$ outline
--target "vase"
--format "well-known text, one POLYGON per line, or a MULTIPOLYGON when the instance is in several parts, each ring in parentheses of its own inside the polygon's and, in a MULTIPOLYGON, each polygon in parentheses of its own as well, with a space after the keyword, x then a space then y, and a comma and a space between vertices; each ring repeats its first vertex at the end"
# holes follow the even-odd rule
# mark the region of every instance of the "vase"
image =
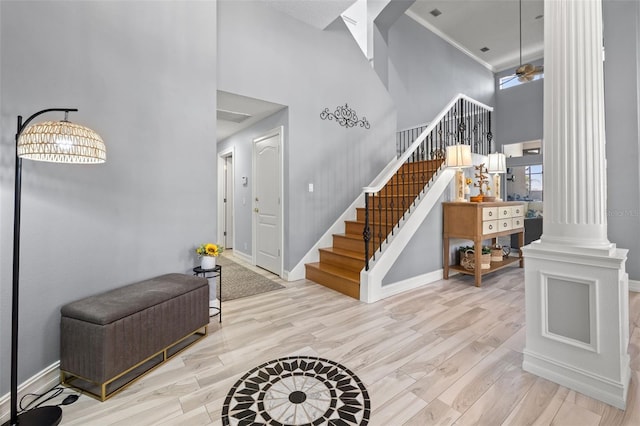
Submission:
POLYGON ((216 257, 210 256, 202 256, 201 259, 201 268, 206 270, 213 269, 216 267, 216 257))

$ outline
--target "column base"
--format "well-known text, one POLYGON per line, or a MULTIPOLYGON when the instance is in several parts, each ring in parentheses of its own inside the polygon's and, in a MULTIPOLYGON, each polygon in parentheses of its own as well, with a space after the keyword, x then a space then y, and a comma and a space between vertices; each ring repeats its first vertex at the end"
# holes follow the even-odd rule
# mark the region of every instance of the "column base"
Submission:
POLYGON ((554 359, 547 358, 540 354, 525 349, 523 353, 524 357, 523 364, 523 369, 526 371, 586 395, 622 410, 625 410, 631 371, 628 367, 625 374, 620 381, 613 381, 576 367, 575 365, 569 365, 561 363, 554 359))
POLYGON ((571 247, 535 242, 523 248, 525 263, 526 341, 524 353, 523 369, 621 409, 625 409, 630 377, 630 358, 627 352, 629 341, 628 276, 624 268, 628 250, 612 248, 612 255, 603 255, 600 251, 587 248, 571 247))

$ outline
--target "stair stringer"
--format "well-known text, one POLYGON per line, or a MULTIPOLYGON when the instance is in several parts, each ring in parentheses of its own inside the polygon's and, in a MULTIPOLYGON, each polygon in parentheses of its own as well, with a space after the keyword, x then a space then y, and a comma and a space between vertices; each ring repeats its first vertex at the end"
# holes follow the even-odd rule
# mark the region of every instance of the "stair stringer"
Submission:
MULTIPOLYGON (((309 250, 292 270, 284 272, 283 277, 286 281, 295 281, 305 278, 305 265, 309 263, 319 262, 319 249, 322 247, 330 247, 332 243, 333 234, 337 234, 344 233, 345 229, 345 221, 351 220, 355 220, 356 216, 356 208, 365 206, 364 192, 360 194, 354 201, 336 220, 330 227, 309 250)), ((389 173, 389 170, 396 165, 397 160, 394 156, 379 174, 374 178, 373 182, 377 181, 383 176, 389 173)), ((363 257, 363 266, 365 260, 363 257)))
POLYGON ((389 241, 382 244, 382 252, 376 252, 376 261, 370 261, 368 272, 364 268, 360 274, 360 300, 367 303, 373 303, 395 294, 416 288, 442 278, 442 270, 436 271, 435 276, 428 274, 432 280, 406 281, 389 284, 382 286, 382 281, 416 232, 449 185, 456 172, 450 168, 444 168, 434 179, 433 183, 427 188, 426 192, 410 215, 400 222, 399 227, 393 236, 389 236, 389 241))

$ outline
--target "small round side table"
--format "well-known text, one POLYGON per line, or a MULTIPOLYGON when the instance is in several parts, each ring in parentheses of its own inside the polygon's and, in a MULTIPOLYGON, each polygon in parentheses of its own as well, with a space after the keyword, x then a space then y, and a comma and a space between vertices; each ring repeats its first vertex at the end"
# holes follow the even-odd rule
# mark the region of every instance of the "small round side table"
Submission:
POLYGON ((217 293, 218 293, 219 307, 214 306, 210 306, 210 309, 214 309, 214 313, 209 315, 212 317, 218 315, 220 324, 222 320, 222 269, 220 265, 216 265, 213 269, 204 269, 200 266, 194 267, 193 269, 194 275, 203 277, 208 279, 211 278, 218 278, 217 293))

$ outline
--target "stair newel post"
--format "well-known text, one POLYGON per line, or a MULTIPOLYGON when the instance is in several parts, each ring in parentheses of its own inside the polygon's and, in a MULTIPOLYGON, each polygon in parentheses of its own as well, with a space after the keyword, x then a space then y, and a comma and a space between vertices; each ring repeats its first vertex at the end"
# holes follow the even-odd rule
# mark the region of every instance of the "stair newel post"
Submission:
POLYGON ((369 221, 369 193, 365 191, 365 223, 363 233, 364 246, 365 260, 365 270, 369 271, 369 244, 371 236, 369 221))

